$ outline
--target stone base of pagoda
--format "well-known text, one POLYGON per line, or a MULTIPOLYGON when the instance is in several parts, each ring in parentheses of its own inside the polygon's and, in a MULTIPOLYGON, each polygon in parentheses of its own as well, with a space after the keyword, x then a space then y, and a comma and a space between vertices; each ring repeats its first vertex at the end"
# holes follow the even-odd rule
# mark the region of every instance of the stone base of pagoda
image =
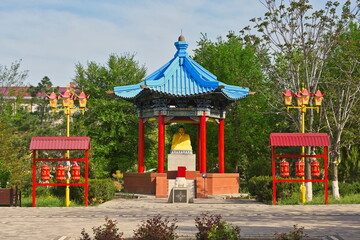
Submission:
MULTIPOLYGON (((186 171, 186 180, 193 180, 193 185, 196 198, 207 198, 219 195, 234 194, 239 193, 239 187, 240 183, 239 178, 239 174, 235 173, 210 173, 202 174, 198 171, 186 171)), ((170 182, 177 178, 177 171, 169 171, 165 173, 124 173, 124 191, 128 193, 155 195, 156 198, 168 198, 170 190, 169 188, 171 184, 170 182)))
POLYGON ((175 153, 173 154, 168 154, 168 171, 177 171, 177 170, 179 166, 184 167, 186 167, 186 170, 189 171, 195 171, 196 169, 196 155, 194 154, 183 154, 175 153))

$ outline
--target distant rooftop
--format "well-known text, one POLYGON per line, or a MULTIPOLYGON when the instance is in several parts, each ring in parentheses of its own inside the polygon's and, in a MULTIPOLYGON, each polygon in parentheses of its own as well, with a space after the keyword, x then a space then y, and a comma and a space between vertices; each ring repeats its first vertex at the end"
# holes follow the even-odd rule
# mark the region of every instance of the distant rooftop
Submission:
MULTIPOLYGON (((28 92, 29 87, 0 87, 0 96, 2 96, 6 98, 12 98, 21 97, 25 99, 31 99, 31 95, 28 92)), ((59 87, 59 93, 64 94, 66 91, 67 87, 59 87)), ((43 93, 41 93, 40 92, 36 94, 36 97, 44 97, 47 95, 43 93)), ((75 83, 71 82, 70 85, 70 87, 75 87, 75 83)), ((56 88, 58 87, 53 87, 56 88)))

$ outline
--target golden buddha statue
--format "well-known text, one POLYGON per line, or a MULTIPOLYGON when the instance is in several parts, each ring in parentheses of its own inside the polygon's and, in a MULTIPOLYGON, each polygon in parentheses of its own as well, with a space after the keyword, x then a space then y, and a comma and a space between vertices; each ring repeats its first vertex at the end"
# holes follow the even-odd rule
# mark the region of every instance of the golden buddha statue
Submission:
POLYGON ((178 133, 175 133, 173 136, 171 150, 180 151, 192 151, 192 148, 189 134, 186 134, 183 126, 180 126, 178 130, 178 133))

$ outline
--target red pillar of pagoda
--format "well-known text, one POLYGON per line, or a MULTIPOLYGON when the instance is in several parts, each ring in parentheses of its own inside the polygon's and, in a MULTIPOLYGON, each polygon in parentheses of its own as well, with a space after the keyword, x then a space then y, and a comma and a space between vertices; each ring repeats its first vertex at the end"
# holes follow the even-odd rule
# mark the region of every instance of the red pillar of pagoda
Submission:
POLYGON ((200 173, 206 173, 206 118, 205 113, 204 111, 203 116, 200 116, 200 132, 201 144, 200 142, 201 148, 200 156, 201 160, 201 164, 200 173))
POLYGON ((164 173, 164 163, 165 141, 165 131, 164 116, 160 115, 160 113, 159 112, 158 119, 158 173, 164 173))
POLYGON ((219 173, 223 173, 225 172, 224 155, 224 119, 220 119, 219 121, 218 128, 218 163, 219 173))
POLYGON ((201 171, 201 160, 202 162, 201 157, 201 136, 200 125, 198 125, 198 148, 197 152, 198 160, 198 171, 201 171))
POLYGON ((143 118, 139 118, 138 129, 138 173, 144 173, 144 120, 143 118))

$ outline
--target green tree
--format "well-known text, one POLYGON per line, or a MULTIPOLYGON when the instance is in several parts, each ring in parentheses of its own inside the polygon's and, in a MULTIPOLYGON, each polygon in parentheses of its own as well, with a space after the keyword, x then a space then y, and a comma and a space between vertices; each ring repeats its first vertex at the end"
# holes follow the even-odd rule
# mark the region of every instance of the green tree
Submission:
POLYGON ((104 177, 118 170, 125 172, 133 167, 137 161, 137 114, 136 107, 132 104, 118 98, 111 94, 107 94, 106 91, 111 91, 116 86, 134 84, 140 82, 145 76, 146 71, 144 67, 139 65, 134 59, 134 55, 110 55, 105 67, 94 62, 89 62, 85 67, 80 63, 76 65, 76 76, 75 81, 90 97, 87 105, 88 109, 82 119, 75 121, 74 128, 75 135, 86 135, 91 137, 92 145, 92 151, 93 173, 95 177, 104 177))
POLYGON ((331 55, 326 65, 326 70, 324 74, 324 84, 326 88, 327 97, 324 105, 325 109, 325 118, 327 127, 331 138, 332 150, 338 153, 338 158, 333 160, 333 180, 333 187, 334 197, 340 198, 338 186, 338 166, 342 158, 342 148, 347 150, 345 156, 348 156, 347 160, 352 162, 348 162, 344 165, 344 169, 352 165, 352 170, 358 170, 358 161, 350 155, 356 155, 356 150, 359 146, 359 121, 360 85, 359 86, 360 78, 359 68, 360 60, 360 30, 358 24, 352 22, 346 32, 342 34, 337 41, 337 45, 332 48, 331 55))
POLYGON ((27 76, 27 71, 20 70, 21 66, 21 61, 13 62, 10 67, 0 65, 0 84, 2 92, 0 92, 0 180, 2 187, 10 186, 11 187, 17 186, 21 189, 30 182, 29 179, 30 168, 29 159, 31 159, 26 145, 21 144, 22 140, 26 134, 26 131, 22 131, 19 125, 19 119, 28 114, 28 111, 21 107, 23 92, 19 91, 19 88, 13 88, 16 87, 22 87, 27 76))
MULTIPOLYGON (((351 9, 351 2, 347 1, 342 7, 342 11, 337 9, 341 5, 337 2, 328 1, 324 7, 324 9, 316 10, 310 5, 308 0, 291 0, 287 7, 283 1, 267 0, 263 3, 267 10, 264 17, 255 18, 251 19, 255 29, 259 35, 251 33, 251 28, 247 27, 241 31, 242 36, 244 40, 254 45, 265 72, 270 80, 275 84, 272 90, 274 98, 270 100, 275 108, 293 122, 300 132, 301 126, 301 114, 297 111, 292 111, 288 113, 279 108, 282 99, 280 93, 287 89, 291 90, 294 92, 301 90, 303 83, 310 92, 314 92, 320 88, 324 91, 325 87, 322 83, 325 66, 331 54, 332 49, 337 45, 337 40, 346 29, 350 21, 354 19, 358 11, 358 5, 352 13, 351 9)), ((314 111, 311 110, 306 113, 306 132, 315 132, 320 131, 321 127, 320 121, 316 119, 314 111)), ((311 202, 312 198, 311 183, 307 183, 307 197, 311 202)), ((307 178, 310 178, 310 169, 307 163, 307 178)), ((320 114, 320 119, 323 115, 323 110, 320 114)))
POLYGON ((3 114, 10 115, 19 107, 18 101, 5 98, 8 96, 15 96, 19 93, 13 91, 13 87, 17 87, 24 86, 24 82, 27 77, 28 71, 26 70, 24 71, 20 70, 21 64, 21 60, 13 62, 10 67, 4 65, 0 65, 0 85, 1 89, 0 94, 0 114, 5 115, 3 114))
POLYGON ((41 124, 42 123, 48 119, 49 119, 49 112, 50 108, 49 106, 49 102, 46 96, 47 95, 51 93, 52 89, 52 85, 53 85, 50 79, 46 76, 45 76, 36 87, 31 85, 28 89, 28 94, 29 92, 32 98, 31 102, 31 106, 35 105, 36 106, 36 110, 35 111, 40 119, 41 124))
MULTIPOLYGON (((225 40, 218 38, 216 42, 212 42, 204 34, 198 44, 198 49, 195 50, 195 60, 208 70, 217 76, 218 80, 229 84, 248 87, 253 91, 257 92, 261 89, 262 91, 252 96, 249 96, 234 103, 228 108, 225 122, 226 162, 226 170, 231 172, 235 171, 251 177, 255 175, 265 175, 270 174, 271 168, 268 159, 269 154, 268 141, 269 134, 276 129, 277 115, 271 114, 267 105, 267 91, 263 90, 270 87, 271 83, 265 81, 259 62, 252 47, 243 43, 234 33, 230 32, 225 40)), ((209 161, 215 165, 217 158, 217 148, 209 148, 209 161)), ((216 131, 217 127, 209 125, 209 136, 217 136, 216 131)), ((217 137, 209 138, 208 146, 217 146, 217 137)))

